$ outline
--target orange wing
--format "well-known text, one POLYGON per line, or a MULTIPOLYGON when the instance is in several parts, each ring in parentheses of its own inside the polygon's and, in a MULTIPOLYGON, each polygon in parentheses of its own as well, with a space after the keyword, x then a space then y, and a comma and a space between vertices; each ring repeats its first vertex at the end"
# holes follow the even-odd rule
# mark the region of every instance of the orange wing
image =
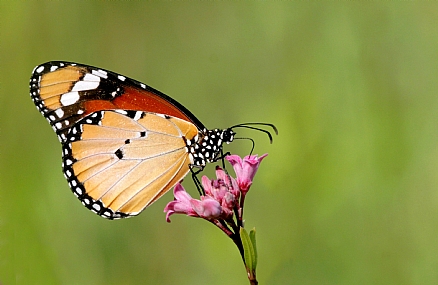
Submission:
POLYGON ((163 195, 189 172, 189 164, 193 163, 186 146, 186 141, 191 140, 198 135, 197 127, 192 123, 175 117, 139 111, 110 110, 95 112, 85 117, 72 127, 63 146, 63 167, 64 173, 74 194, 79 198, 86 207, 104 217, 112 219, 137 215, 145 208, 163 195))

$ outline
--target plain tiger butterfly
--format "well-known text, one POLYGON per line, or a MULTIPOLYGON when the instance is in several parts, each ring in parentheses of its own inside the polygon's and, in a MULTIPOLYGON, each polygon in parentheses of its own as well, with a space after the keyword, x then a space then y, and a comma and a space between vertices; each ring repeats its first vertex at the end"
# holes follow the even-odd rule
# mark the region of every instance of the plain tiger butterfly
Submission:
MULTIPOLYGON (((235 133, 232 128, 241 127, 255 129, 267 133, 272 141, 272 137, 268 131, 245 124, 240 124, 224 130, 208 130, 194 115, 178 102, 166 95, 140 82, 104 69, 68 62, 52 61, 37 66, 33 71, 30 81, 30 95, 37 108, 48 121, 57 135, 62 145, 62 164, 64 175, 73 193, 77 196, 84 206, 101 216, 110 219, 118 219, 137 215, 164 194, 191 171, 194 178, 209 163, 223 159, 222 145, 233 141, 235 133)), ((272 127, 277 132, 273 124, 260 124, 272 127)))

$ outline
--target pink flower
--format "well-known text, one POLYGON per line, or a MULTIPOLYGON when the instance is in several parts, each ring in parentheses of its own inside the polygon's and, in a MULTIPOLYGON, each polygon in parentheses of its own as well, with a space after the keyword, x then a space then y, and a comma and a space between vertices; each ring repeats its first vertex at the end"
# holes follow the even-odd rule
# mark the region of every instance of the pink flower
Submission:
POLYGON ((243 160, 237 155, 230 155, 225 158, 230 162, 233 167, 237 177, 237 183, 239 187, 242 192, 242 194, 246 194, 250 187, 253 179, 263 158, 267 156, 267 153, 259 157, 256 155, 245 156, 243 160))
POLYGON ((235 206, 237 206, 240 194, 239 188, 235 179, 227 175, 224 170, 217 166, 216 171, 217 180, 211 180, 204 176, 202 178, 202 184, 204 188, 206 195, 211 197, 215 200, 219 202, 222 208, 222 217, 226 220, 233 217, 233 213, 235 206))
MULTIPOLYGON (((197 187, 201 195, 200 200, 194 199, 184 190, 180 183, 177 183, 174 189, 174 201, 168 203, 165 208, 167 222, 170 222, 170 216, 176 213, 183 214, 194 217, 200 217, 208 221, 213 224, 226 234, 236 244, 243 259, 248 275, 251 284, 256 284, 255 271, 257 258, 254 238, 255 230, 250 230, 249 236, 244 227, 244 221, 243 217, 246 194, 250 187, 261 162, 267 154, 261 156, 253 155, 244 157, 243 159, 236 155, 227 155, 226 158, 233 167, 236 174, 236 179, 232 177, 225 171, 218 166, 216 168, 216 179, 210 179, 204 175, 201 180, 202 187, 200 187, 198 178, 194 179, 197 187)), ((244 127, 247 125, 243 124, 238 126, 244 127)), ((268 132, 270 139, 272 139, 270 133, 268 132)), ((272 126, 276 132, 274 125, 267 125, 272 126)))
POLYGON ((176 213, 183 214, 194 217, 201 217, 214 223, 220 227, 224 227, 224 223, 234 223, 233 218, 235 214, 240 226, 242 221, 243 209, 245 196, 251 185, 254 177, 261 162, 267 154, 258 157, 257 155, 246 156, 243 159, 236 155, 229 155, 226 158, 233 167, 237 177, 236 179, 227 174, 222 168, 216 166, 216 179, 211 180, 207 177, 203 176, 201 181, 205 194, 200 197, 200 200, 194 199, 187 193, 179 182, 174 189, 174 201, 169 202, 163 212, 167 212, 166 219, 170 223, 170 216, 176 213))
POLYGON ((174 189, 174 195, 175 199, 167 204, 163 212, 167 212, 166 217, 167 222, 170 222, 170 216, 176 213, 185 214, 189 216, 196 217, 201 217, 205 219, 214 219, 220 216, 222 210, 220 204, 212 198, 203 196, 200 200, 193 199, 185 190, 179 182, 174 189))

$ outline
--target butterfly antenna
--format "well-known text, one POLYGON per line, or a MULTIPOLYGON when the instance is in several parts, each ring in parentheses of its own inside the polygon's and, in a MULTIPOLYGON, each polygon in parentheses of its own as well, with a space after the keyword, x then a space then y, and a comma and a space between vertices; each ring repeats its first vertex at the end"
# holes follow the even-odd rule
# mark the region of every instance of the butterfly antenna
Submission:
POLYGON ((257 122, 255 123, 244 123, 236 125, 238 127, 243 126, 243 127, 247 126, 256 125, 260 125, 270 127, 274 130, 275 134, 278 135, 278 130, 274 124, 266 123, 261 123, 257 122))
POLYGON ((235 140, 239 140, 237 139, 244 140, 250 140, 252 144, 252 147, 249 155, 252 155, 253 151, 255 147, 255 142, 252 138, 246 137, 242 137, 244 138, 235 138, 235 140))
POLYGON ((256 130, 267 134, 272 145, 273 139, 271 133, 267 130, 260 128, 251 126, 254 125, 261 125, 271 127, 278 136, 278 131, 276 127, 272 124, 264 123, 242 123, 244 124, 239 124, 232 127, 231 128, 231 129, 236 128, 244 128, 256 130))

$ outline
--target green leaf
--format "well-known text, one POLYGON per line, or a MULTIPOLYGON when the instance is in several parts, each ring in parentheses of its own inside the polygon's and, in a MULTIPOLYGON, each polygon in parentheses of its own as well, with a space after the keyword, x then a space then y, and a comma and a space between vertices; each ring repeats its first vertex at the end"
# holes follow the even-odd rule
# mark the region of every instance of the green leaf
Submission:
POLYGON ((240 228, 240 235, 242 243, 244 250, 244 258, 246 266, 248 270, 248 272, 255 272, 255 267, 257 262, 256 257, 256 255, 253 243, 250 237, 247 232, 244 228, 240 228))

